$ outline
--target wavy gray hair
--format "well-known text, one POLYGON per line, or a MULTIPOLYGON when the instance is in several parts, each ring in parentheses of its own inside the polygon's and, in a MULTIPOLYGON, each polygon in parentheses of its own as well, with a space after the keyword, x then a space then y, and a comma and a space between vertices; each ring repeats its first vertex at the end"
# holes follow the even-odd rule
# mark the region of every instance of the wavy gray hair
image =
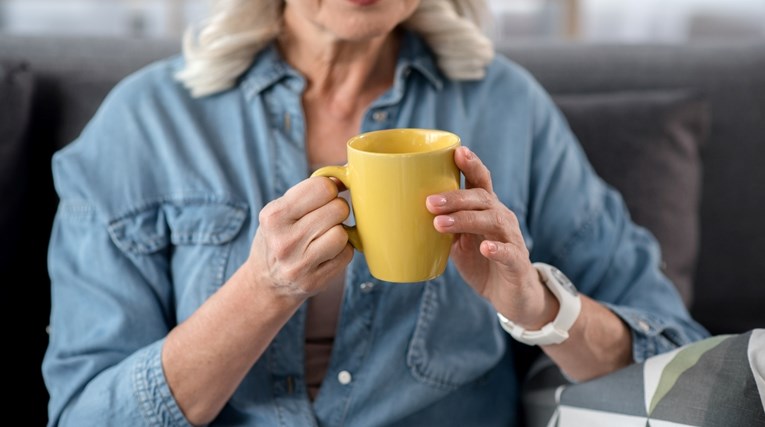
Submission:
MULTIPOLYGON (((284 5, 284 0, 214 0, 211 14, 198 31, 192 27, 186 30, 183 43, 185 66, 176 76, 191 92, 193 96, 200 97, 216 93, 233 87, 238 77, 250 66, 255 55, 278 36, 281 30, 281 16, 284 5)), ((484 21, 488 16, 485 0, 423 0, 410 18, 403 25, 421 35, 436 55, 438 66, 447 77, 458 80, 481 79, 494 55, 492 43, 482 30, 484 21)))

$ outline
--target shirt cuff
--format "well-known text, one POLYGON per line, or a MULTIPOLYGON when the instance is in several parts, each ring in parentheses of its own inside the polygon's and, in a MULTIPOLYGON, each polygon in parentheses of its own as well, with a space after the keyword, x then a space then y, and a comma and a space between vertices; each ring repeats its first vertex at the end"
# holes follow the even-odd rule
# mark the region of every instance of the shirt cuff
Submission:
POLYGON ((161 360, 161 350, 164 343, 163 339, 145 348, 135 364, 133 374, 135 394, 140 408, 145 418, 151 426, 172 427, 176 426, 191 427, 173 397, 165 378, 161 360))
POLYGON ((680 325, 674 325, 651 313, 644 310, 601 302, 625 322, 632 331, 633 358, 636 363, 640 363, 653 356, 673 350, 690 342, 683 333, 680 325))

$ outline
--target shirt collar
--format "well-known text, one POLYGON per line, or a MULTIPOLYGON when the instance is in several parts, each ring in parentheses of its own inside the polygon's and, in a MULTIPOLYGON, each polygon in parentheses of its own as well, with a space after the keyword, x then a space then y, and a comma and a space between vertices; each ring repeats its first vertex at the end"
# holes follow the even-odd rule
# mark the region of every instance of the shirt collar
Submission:
POLYGON ((245 73, 241 81, 241 86, 247 96, 252 97, 257 95, 266 89, 280 81, 288 77, 294 77, 304 79, 296 71, 283 60, 276 46, 275 42, 272 42, 256 55, 253 65, 245 73))
MULTIPOLYGON (((406 29, 402 42, 397 65, 397 70, 403 70, 403 75, 399 75, 397 71, 396 80, 406 76, 406 70, 410 68, 418 72, 439 91, 443 86, 443 77, 434 60, 434 56, 430 49, 418 35, 406 29)), ((401 83, 397 80, 396 84, 401 83)))
MULTIPOLYGON (((241 86, 247 96, 252 97, 283 80, 291 78, 299 81, 300 88, 304 85, 304 77, 282 59, 274 41, 256 55, 253 65, 246 71, 241 79, 241 86)), ((443 86, 443 78, 435 63, 432 53, 419 36, 407 30, 404 34, 398 59, 396 69, 394 87, 403 87, 403 82, 409 75, 410 69, 418 72, 439 91, 443 86)))

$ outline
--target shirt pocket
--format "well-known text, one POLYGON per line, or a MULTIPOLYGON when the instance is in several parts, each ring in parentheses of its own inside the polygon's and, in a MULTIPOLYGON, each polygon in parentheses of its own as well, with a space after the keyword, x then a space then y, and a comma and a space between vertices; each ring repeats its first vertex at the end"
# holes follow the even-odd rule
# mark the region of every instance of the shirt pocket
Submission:
POLYGON ((229 201, 212 201, 208 199, 183 199, 153 203, 111 222, 108 230, 116 245, 134 259, 147 260, 136 264, 145 268, 144 276, 148 278, 160 276, 171 278, 176 300, 176 309, 179 322, 186 318, 224 282, 237 266, 228 265, 234 243, 243 228, 248 213, 247 204, 229 201))
POLYGON ((407 364, 413 377, 421 382, 440 389, 453 390, 480 379, 499 363, 506 351, 506 338, 503 331, 499 328, 496 313, 487 301, 480 297, 466 284, 457 280, 446 280, 444 276, 426 283, 414 332, 407 352, 407 364))

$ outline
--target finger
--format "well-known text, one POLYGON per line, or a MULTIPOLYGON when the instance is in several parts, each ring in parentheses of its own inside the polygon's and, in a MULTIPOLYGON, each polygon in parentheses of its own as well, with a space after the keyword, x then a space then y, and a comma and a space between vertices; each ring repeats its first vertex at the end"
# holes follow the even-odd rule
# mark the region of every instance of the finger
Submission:
POLYGON ((507 210, 501 211, 493 209, 482 211, 460 211, 451 213, 448 215, 439 215, 434 218, 433 223, 437 231, 444 233, 463 233, 481 235, 489 238, 507 242, 513 240, 522 239, 517 219, 511 211, 507 210))
POLYGON ((495 196, 482 188, 475 188, 473 189, 453 191, 430 196, 426 198, 426 206, 429 211, 434 214, 446 214, 463 210, 484 210, 491 209, 499 204, 495 196))
POLYGON ((310 212, 298 220, 294 225, 294 231, 304 237, 306 243, 310 242, 318 237, 334 226, 340 224, 348 218, 350 212, 350 208, 346 200, 337 197, 325 205, 310 212))
POLYGON ((348 245, 348 234, 341 225, 335 225, 312 241, 310 243, 306 249, 305 254, 306 259, 310 265, 318 266, 320 264, 337 257, 348 245))
POLYGON ((354 248, 348 243, 339 254, 333 258, 321 263, 316 270, 315 277, 320 278, 334 277, 344 268, 350 263, 354 255, 354 248))
POLYGON ((493 192, 493 187, 489 170, 475 154, 465 146, 458 148, 455 152, 455 162, 457 166, 462 172, 465 178, 466 188, 482 188, 491 193, 493 192))
POLYGON ((525 250, 519 250, 518 246, 512 244, 489 240, 485 240, 479 245, 479 250, 484 257, 490 260, 509 266, 517 265, 522 259, 528 259, 528 252, 525 250))
POLYGON ((338 188, 330 178, 322 177, 314 177, 302 181, 290 189, 280 198, 274 202, 275 207, 282 219, 294 221, 300 219, 310 212, 320 207, 325 205, 338 196, 338 188))

